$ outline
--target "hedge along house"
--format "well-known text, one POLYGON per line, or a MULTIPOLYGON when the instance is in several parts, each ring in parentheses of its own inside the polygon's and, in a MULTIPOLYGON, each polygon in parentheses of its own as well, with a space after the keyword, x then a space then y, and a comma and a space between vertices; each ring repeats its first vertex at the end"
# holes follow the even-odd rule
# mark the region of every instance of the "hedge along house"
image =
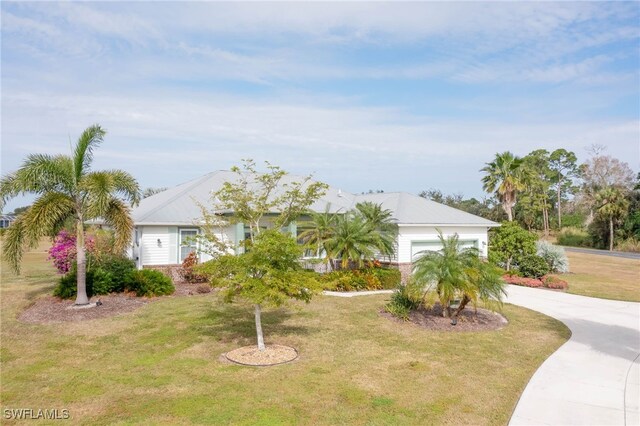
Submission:
MULTIPOLYGON (((461 242, 466 246, 478 248, 482 256, 487 256, 488 229, 499 224, 480 217, 405 192, 380 193, 356 195, 330 186, 324 195, 309 208, 316 212, 344 213, 355 208, 357 203, 369 201, 391 211, 398 228, 395 257, 386 260, 391 266, 398 267, 406 278, 411 272, 412 263, 424 250, 438 250, 441 246, 438 236, 438 229, 446 236, 458 234, 461 242)), ((138 267, 160 269, 168 273, 174 272, 188 254, 198 249, 192 237, 199 233, 202 213, 198 203, 211 208, 211 194, 219 190, 225 181, 235 181, 238 175, 230 171, 216 171, 143 199, 132 213, 135 226, 131 255, 138 267)), ((220 229, 218 237, 227 242, 239 253, 242 242, 247 236, 248 229, 243 223, 233 223, 220 229)), ((289 230, 294 236, 303 231, 304 217, 289 225, 289 230)), ((286 175, 280 183, 302 181, 301 177, 286 175)), ((215 214, 230 217, 234 213, 230 211, 220 211, 215 214)), ((210 256, 199 252, 200 261, 210 260, 210 256)), ((263 224, 268 227, 268 216, 263 224)))

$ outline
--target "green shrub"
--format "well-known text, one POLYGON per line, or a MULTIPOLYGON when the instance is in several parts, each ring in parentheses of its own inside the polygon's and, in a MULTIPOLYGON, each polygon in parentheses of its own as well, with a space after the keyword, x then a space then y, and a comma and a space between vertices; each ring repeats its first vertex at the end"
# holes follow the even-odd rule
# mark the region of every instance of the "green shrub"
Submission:
POLYGON ((93 262, 95 266, 113 275, 114 280, 118 280, 122 281, 129 272, 136 269, 135 263, 130 259, 123 256, 110 255, 101 257, 98 261, 93 262))
MULTIPOLYGON (((75 269, 60 277, 58 284, 53 292, 54 296, 64 299, 71 299, 77 296, 77 273, 75 269)), ((86 291, 89 298, 93 296, 93 281, 94 275, 93 271, 87 271, 86 278, 86 291)))
POLYGON ((577 213, 563 214, 562 217, 562 228, 579 228, 584 226, 586 219, 586 215, 582 213, 576 212, 577 213))
POLYGON ((175 291, 175 287, 171 279, 159 271, 147 269, 130 271, 129 274, 125 277, 124 284, 125 290, 135 292, 137 296, 154 296, 167 295, 171 294, 175 291))
POLYGON ((391 289, 396 288, 399 284, 401 280, 400 270, 375 267, 373 268, 350 270, 339 270, 320 275, 319 280, 321 281, 324 290, 341 291, 359 291, 368 290, 391 289))
POLYGON ((368 270, 375 275, 379 279, 382 289, 392 289, 397 288, 401 281, 401 273, 399 269, 391 268, 373 268, 368 270))
MULTIPOLYGON (((131 260, 123 256, 112 255, 109 255, 98 258, 89 257, 86 279, 86 288, 88 297, 95 295, 102 295, 117 292, 123 292, 125 289, 125 282, 130 273, 135 270, 135 263, 131 260)), ((53 295, 65 299, 69 299, 75 297, 77 292, 77 270, 75 264, 72 269, 66 274, 60 278, 58 285, 54 290, 53 295)))
POLYGON ((521 259, 517 265, 519 273, 523 276, 529 278, 540 278, 550 272, 550 268, 546 260, 541 257, 536 255, 532 255, 521 259))
POLYGON ((515 222, 503 222, 500 227, 491 229, 489 233, 489 248, 488 257, 490 262, 495 265, 505 269, 510 270, 513 265, 518 264, 521 260, 530 256, 535 255, 536 250, 535 243, 537 239, 537 235, 522 228, 515 222))
POLYGON ((557 237, 557 242, 559 245, 581 247, 592 247, 592 239, 586 231, 576 228, 572 227, 562 228, 557 237))
POLYGON ((414 280, 409 280, 408 284, 401 284, 397 285, 396 290, 393 294, 389 303, 385 307, 385 311, 393 315, 406 321, 409 317, 409 313, 419 307, 422 302, 423 292, 423 287, 414 280))
POLYGON ((616 250, 628 252, 633 252, 640 253, 640 240, 637 239, 633 237, 631 237, 621 242, 616 245, 616 250))
POLYGON ((325 290, 344 291, 374 290, 382 288, 380 281, 375 275, 364 273, 359 270, 339 270, 321 275, 321 281, 325 290))
POLYGON ((123 290, 118 289, 117 282, 114 281, 114 277, 111 273, 100 268, 97 268, 92 271, 92 294, 96 295, 107 294, 114 292, 118 292, 123 290))

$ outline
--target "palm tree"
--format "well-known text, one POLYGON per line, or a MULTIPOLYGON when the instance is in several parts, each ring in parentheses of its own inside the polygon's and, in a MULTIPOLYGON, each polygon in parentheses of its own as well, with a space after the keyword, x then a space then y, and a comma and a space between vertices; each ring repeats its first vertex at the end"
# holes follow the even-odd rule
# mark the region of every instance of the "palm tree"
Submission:
POLYGON ((376 247, 380 254, 390 258, 395 254, 396 244, 396 239, 398 232, 398 227, 392 215, 392 211, 388 209, 383 209, 381 204, 377 204, 370 202, 356 203, 357 213, 363 217, 366 223, 368 223, 375 233, 376 243, 376 247))
POLYGON ((329 257, 333 259, 341 259, 341 268, 347 268, 351 263, 361 268, 364 264, 364 260, 370 259, 374 257, 379 241, 376 233, 369 223, 367 223, 363 217, 352 212, 336 217, 333 235, 325 241, 325 246, 329 257))
POLYGON ((29 155, 19 170, 3 177, 0 183, 0 208, 9 200, 19 194, 31 193, 38 195, 32 206, 20 214, 14 223, 6 232, 3 247, 4 256, 16 272, 20 273, 20 262, 25 249, 36 245, 41 237, 54 235, 69 221, 73 223, 76 231, 77 266, 77 292, 76 305, 85 305, 89 303, 86 291, 86 260, 84 223, 88 220, 100 218, 115 231, 114 249, 122 252, 129 243, 133 229, 133 223, 127 203, 134 205, 140 201, 140 191, 137 181, 129 174, 120 170, 90 171, 94 148, 100 145, 106 132, 98 125, 93 125, 85 130, 79 138, 72 156, 35 154, 29 155))
POLYGON ((626 198, 621 190, 615 187, 607 187, 597 192, 595 197, 596 203, 596 210, 597 214, 606 219, 609 225, 609 250, 612 251, 614 244, 614 222, 625 217, 628 212, 629 202, 626 198))
POLYGON ((324 251, 326 261, 330 262, 329 254, 326 245, 326 241, 333 236, 336 219, 337 215, 333 214, 329 212, 329 205, 328 205, 323 213, 309 212, 310 220, 300 224, 301 228, 307 228, 302 232, 300 233, 299 238, 303 243, 309 247, 314 249, 319 258, 324 251))
POLYGON ((513 207, 516 203, 517 192, 525 189, 525 171, 522 165, 522 159, 507 151, 507 152, 497 154, 494 160, 486 165, 481 171, 486 173, 482 180, 484 190, 489 193, 495 192, 498 197, 507 216, 509 221, 513 221, 513 207))
POLYGON ((443 309, 443 316, 452 318, 452 324, 456 323, 458 315, 470 301, 476 304, 479 299, 487 304, 500 303, 504 292, 504 283, 498 270, 493 266, 481 260, 477 248, 462 248, 457 234, 446 239, 439 233, 442 249, 438 251, 425 251, 421 257, 413 263, 414 278, 425 287, 424 301, 433 293, 438 299, 443 309), (457 299, 461 301, 454 311, 451 303, 457 299))

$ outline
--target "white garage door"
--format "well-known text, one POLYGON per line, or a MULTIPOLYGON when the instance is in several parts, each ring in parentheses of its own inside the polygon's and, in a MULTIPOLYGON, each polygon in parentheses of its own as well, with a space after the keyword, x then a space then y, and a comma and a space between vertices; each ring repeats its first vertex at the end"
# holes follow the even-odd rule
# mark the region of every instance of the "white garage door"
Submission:
MULTIPOLYGON (((412 242, 411 246, 411 250, 412 260, 414 261, 423 255, 425 251, 438 251, 443 247, 439 239, 434 241, 416 241, 412 242)), ((478 247, 478 240, 458 240, 462 248, 478 247)))

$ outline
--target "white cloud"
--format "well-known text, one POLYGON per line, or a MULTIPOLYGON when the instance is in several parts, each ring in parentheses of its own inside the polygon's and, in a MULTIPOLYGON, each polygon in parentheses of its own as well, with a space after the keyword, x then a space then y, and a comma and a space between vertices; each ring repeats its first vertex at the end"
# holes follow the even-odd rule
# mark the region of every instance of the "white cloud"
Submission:
POLYGON ((360 159, 388 159, 390 168, 402 167, 402 162, 432 164, 465 162, 480 165, 483 158, 489 159, 493 153, 508 148, 522 155, 536 148, 554 149, 560 147, 581 151, 584 146, 597 143, 611 146, 612 154, 628 159, 636 153, 639 133, 637 120, 609 120, 538 124, 436 118, 428 116, 408 116, 401 109, 284 103, 269 101, 248 101, 234 98, 199 100, 188 100, 183 97, 158 99, 149 98, 35 95, 7 95, 4 100, 3 119, 4 162, 6 167, 15 167, 18 159, 42 146, 58 152, 67 149, 69 134, 73 138, 90 123, 99 122, 110 130, 109 142, 102 155, 118 162, 123 161, 136 167, 174 164, 176 152, 202 167, 209 166, 210 160, 222 154, 230 162, 253 152, 270 153, 275 157, 300 156, 311 159, 335 161, 334 171, 346 171, 348 162, 360 159))
POLYGON ((594 143, 609 145, 611 154, 624 159, 637 159, 639 134, 636 108, 620 107, 637 93, 637 5, 630 3, 473 3, 136 3, 2 3, 2 169, 15 169, 26 153, 35 151, 64 152, 85 126, 98 121, 111 132, 96 158, 98 167, 126 167, 147 186, 164 186, 237 163, 240 158, 269 159, 298 174, 316 170, 321 178, 351 191, 377 189, 418 191, 432 186, 477 195, 480 189, 478 169, 498 151, 509 149, 521 155, 537 148, 567 147, 584 156, 584 147, 594 143), (387 94, 397 87, 404 91, 398 96, 387 94), (412 92, 413 83, 425 83, 412 92))

